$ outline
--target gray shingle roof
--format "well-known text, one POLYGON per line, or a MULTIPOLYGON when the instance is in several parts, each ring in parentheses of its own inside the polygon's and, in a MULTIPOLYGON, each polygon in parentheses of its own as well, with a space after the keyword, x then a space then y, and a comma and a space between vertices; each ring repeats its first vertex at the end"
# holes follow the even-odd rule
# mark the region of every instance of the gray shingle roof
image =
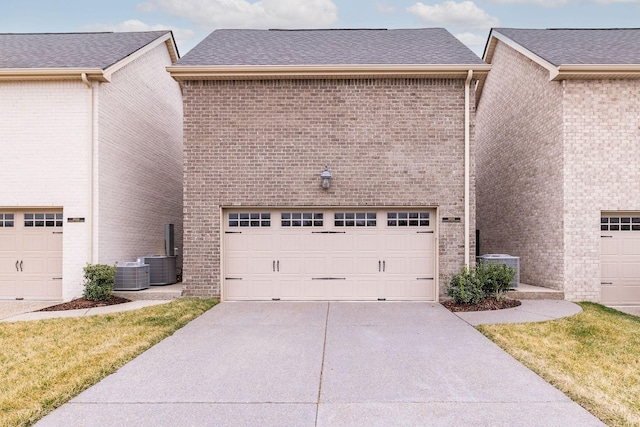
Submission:
POLYGON ((29 68, 96 68, 105 69, 169 32, 167 31, 106 33, 52 33, 30 34, 0 34, 0 69, 29 68))
POLYGON ((640 29, 527 29, 495 28, 494 31, 506 36, 555 66, 574 64, 640 64, 640 29))
POLYGON ((371 29, 329 30, 216 30, 184 56, 176 65, 192 66, 245 65, 339 65, 384 64, 483 64, 483 61, 463 44, 443 28, 405 29, 393 30, 371 29))

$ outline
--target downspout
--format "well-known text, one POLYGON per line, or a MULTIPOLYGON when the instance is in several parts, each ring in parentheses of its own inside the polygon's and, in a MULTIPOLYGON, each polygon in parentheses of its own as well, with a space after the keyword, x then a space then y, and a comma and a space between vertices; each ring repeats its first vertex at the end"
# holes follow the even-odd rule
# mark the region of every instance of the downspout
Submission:
POLYGON ((82 82, 89 88, 91 96, 90 97, 89 119, 90 137, 89 179, 88 194, 89 208, 88 219, 89 235, 88 250, 89 258, 88 262, 93 265, 94 261, 94 190, 94 148, 95 144, 94 121, 94 92, 92 84, 85 73, 81 73, 82 82))
POLYGON ((464 168, 465 166, 464 175, 464 264, 467 268, 470 264, 470 223, 469 225, 470 217, 470 85, 473 75, 473 70, 469 70, 465 83, 465 115, 464 122, 465 139, 464 168))

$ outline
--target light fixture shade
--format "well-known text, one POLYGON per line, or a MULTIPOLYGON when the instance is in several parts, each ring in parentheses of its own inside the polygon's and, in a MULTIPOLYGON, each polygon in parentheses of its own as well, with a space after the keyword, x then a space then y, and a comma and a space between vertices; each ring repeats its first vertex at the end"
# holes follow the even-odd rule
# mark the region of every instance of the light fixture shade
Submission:
POLYGON ((331 174, 327 167, 325 167, 325 168, 321 175, 321 185, 323 189, 327 189, 330 188, 332 175, 331 174))

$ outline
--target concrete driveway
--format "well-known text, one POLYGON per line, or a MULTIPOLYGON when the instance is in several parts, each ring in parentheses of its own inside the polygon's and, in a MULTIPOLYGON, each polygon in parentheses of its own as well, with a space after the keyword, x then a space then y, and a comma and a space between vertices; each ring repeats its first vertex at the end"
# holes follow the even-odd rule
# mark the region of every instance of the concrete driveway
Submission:
POLYGON ((497 347, 467 323, 436 303, 254 302, 250 303, 222 303, 42 420, 40 426, 92 426, 101 425, 172 426, 178 425, 245 426, 400 426, 445 425, 587 426, 604 424, 497 347))

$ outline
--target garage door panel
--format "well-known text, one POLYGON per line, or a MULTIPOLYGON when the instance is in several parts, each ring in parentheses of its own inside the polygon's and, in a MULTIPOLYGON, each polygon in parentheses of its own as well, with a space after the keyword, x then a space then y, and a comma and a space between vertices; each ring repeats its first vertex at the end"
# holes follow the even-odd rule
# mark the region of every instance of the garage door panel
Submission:
POLYGON ((329 263, 325 268, 325 273, 330 276, 336 275, 341 277, 352 276, 356 274, 356 265, 357 257, 352 253, 344 253, 342 254, 336 254, 335 256, 331 256, 329 263))
POLYGON ((627 236, 624 236, 622 241, 620 242, 621 246, 621 252, 620 250, 621 255, 626 256, 636 256, 640 255, 640 246, 638 243, 638 239, 632 238, 624 238, 627 236))
POLYGON ((419 276, 432 275, 435 270, 434 234, 411 227, 387 227, 385 211, 366 210, 367 221, 358 221, 358 210, 343 212, 341 220, 331 211, 320 212, 314 209, 314 221, 300 221, 293 227, 295 211, 270 211, 272 227, 244 227, 241 234, 225 235, 225 277, 242 277, 243 281, 227 281, 225 299, 352 300, 403 299, 435 299, 434 283, 414 283, 419 276), (265 282, 256 288, 253 284, 265 282), (319 214, 322 221, 317 221, 319 214))
POLYGON ((62 293, 62 258, 63 252, 62 213, 49 210, 45 213, 34 210, 25 211, 18 209, 8 213, 4 211, 0 211, 0 298, 20 298, 38 300, 60 300, 62 293), (8 214, 11 219, 11 226, 7 222, 8 214))
POLYGON ((619 291, 618 299, 622 301, 640 301, 640 286, 634 285, 636 286, 620 286, 619 291))
POLYGON ((435 299, 434 287, 434 283, 435 279, 425 279, 417 278, 415 281, 409 282, 410 290, 410 294, 413 298, 431 300, 435 299))
POLYGON ((360 300, 376 300, 380 297, 381 293, 380 288, 380 284, 378 279, 373 277, 365 278, 367 277, 361 277, 354 285, 354 296, 358 296, 360 300))
POLYGON ((632 282, 640 278, 640 263, 628 262, 621 262, 620 267, 620 278, 624 281, 630 281, 632 282))
POLYGON ((619 242, 611 238, 601 238, 601 248, 602 256, 610 256, 617 257, 619 251, 618 250, 619 242))
POLYGON ((265 274, 271 272, 273 269, 273 257, 270 255, 254 254, 247 253, 245 254, 236 255, 234 254, 229 256, 226 261, 225 275, 229 276, 230 275, 234 276, 238 275, 242 277, 246 274, 254 275, 255 274, 265 274))
POLYGON ((47 249, 47 242, 46 237, 40 233, 34 235, 30 230, 27 234, 26 232, 23 239, 23 250, 28 252, 31 251, 39 251, 37 252, 43 251, 47 249))
POLYGON ((19 288, 17 297, 21 297, 27 299, 58 299, 61 292, 61 281, 52 280, 43 281, 41 277, 36 276, 27 278, 23 281, 23 285, 19 288))
POLYGON ((16 280, 12 277, 8 277, 0 277, 0 299, 14 299, 18 296, 16 288, 16 280))
POLYGON ((330 296, 336 299, 353 299, 354 293, 354 282, 350 280, 325 280, 321 281, 316 281, 325 291, 325 296, 330 296))
POLYGON ((0 256, 5 253, 13 255, 14 254, 18 244, 17 242, 18 236, 12 230, 10 231, 5 228, 0 229, 0 256))
POLYGON ((609 285, 604 285, 604 283, 601 287, 601 298, 603 302, 606 301, 619 301, 618 291, 617 287, 616 287, 609 285))
POLYGON ((640 223, 640 213, 623 215, 614 213, 603 215, 601 223, 602 232, 600 265, 601 269, 601 302, 605 304, 640 304, 640 230, 636 229, 640 223))

